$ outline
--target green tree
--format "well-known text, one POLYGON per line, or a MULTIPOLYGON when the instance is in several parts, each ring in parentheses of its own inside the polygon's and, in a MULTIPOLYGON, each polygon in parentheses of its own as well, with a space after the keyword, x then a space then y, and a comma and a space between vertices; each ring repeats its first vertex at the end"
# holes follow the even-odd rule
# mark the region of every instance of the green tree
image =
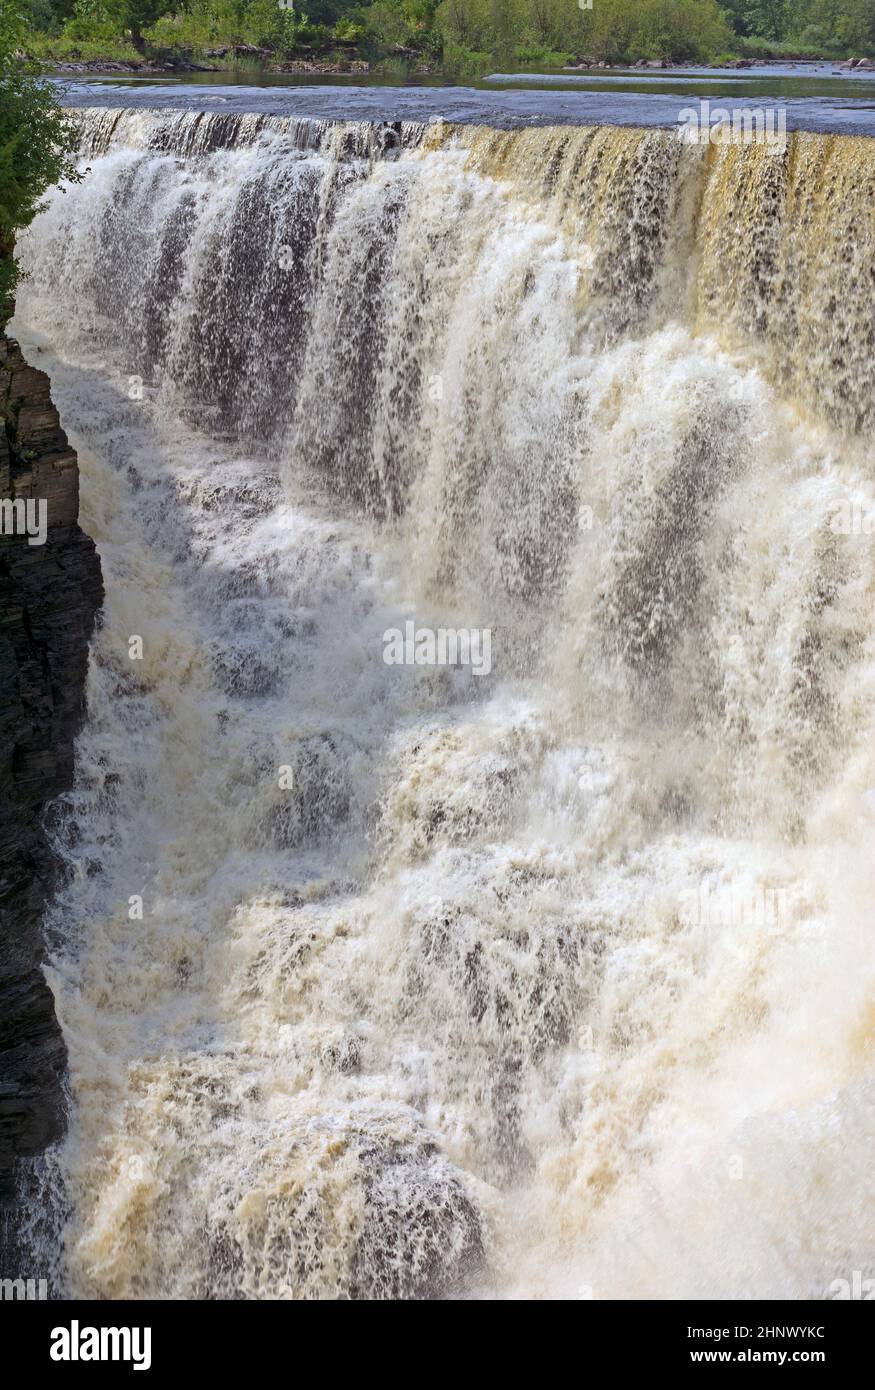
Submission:
POLYGON ((498 66, 505 67, 512 65, 515 57, 515 42, 519 34, 519 22, 516 5, 510 0, 489 0, 489 25, 491 33, 491 51, 494 59, 498 66))
POLYGON ((164 0, 118 0, 119 17, 122 30, 130 33, 132 40, 137 47, 141 47, 143 30, 147 28, 166 12, 169 7, 164 0))
POLYGON ((491 50, 493 39, 491 24, 490 0, 443 0, 437 11, 437 20, 444 39, 462 49, 485 52, 491 50))
POLYGON ((74 0, 74 18, 67 31, 86 39, 91 32, 111 34, 116 37, 129 33, 136 46, 142 45, 142 32, 173 7, 167 0, 74 0))
POLYGON ((839 43, 859 51, 865 49, 871 52, 875 43, 875 0, 843 0, 840 12, 836 19, 836 33, 839 43))
POLYGON ((24 40, 27 0, 5 0, 0 13, 0 330, 11 315, 15 289, 22 275, 13 249, 17 231, 28 225, 39 210, 46 190, 63 179, 78 180, 73 154, 77 141, 73 120, 59 106, 50 85, 41 79, 39 66, 16 57, 24 40))
POLYGON ((744 16, 751 34, 778 41, 782 40, 787 33, 791 20, 791 12, 793 8, 799 8, 798 4, 794 7, 789 0, 749 0, 745 7, 744 16))

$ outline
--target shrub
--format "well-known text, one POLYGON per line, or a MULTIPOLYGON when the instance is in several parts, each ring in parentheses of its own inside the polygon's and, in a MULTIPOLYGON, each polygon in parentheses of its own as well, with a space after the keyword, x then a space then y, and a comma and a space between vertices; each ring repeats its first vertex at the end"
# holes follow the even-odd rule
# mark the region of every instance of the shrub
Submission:
POLYGON ((74 120, 60 108, 50 85, 42 79, 39 63, 19 57, 24 42, 26 14, 24 0, 5 0, 0 13, 0 328, 4 327, 11 313, 15 290, 22 274, 13 250, 16 232, 29 224, 40 209, 45 190, 65 179, 78 180, 73 153, 78 143, 74 120))

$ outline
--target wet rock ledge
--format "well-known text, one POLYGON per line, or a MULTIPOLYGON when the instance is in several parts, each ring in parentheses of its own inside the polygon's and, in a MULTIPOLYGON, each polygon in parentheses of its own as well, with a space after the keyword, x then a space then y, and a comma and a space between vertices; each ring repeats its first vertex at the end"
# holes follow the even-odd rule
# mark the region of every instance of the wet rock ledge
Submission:
POLYGON ((103 593, 100 564, 94 543, 78 526, 79 482, 77 458, 61 428, 46 375, 28 365, 15 341, 0 333, 0 499, 45 499, 46 543, 31 545, 16 523, 0 516, 0 1276, 14 1275, 14 1164, 17 1157, 37 1154, 59 1134, 62 1121, 62 1079, 66 1057, 51 994, 41 972, 41 919, 55 869, 40 817, 46 802, 71 786, 74 744, 83 713, 88 644, 103 593))

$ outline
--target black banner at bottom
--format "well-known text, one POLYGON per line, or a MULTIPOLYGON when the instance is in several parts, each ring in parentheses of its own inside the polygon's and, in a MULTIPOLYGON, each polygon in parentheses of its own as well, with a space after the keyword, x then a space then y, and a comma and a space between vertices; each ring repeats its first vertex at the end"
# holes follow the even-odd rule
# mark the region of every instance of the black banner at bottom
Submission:
MULTIPOLYGON (((294 1303, 47 1302, 6 1298, 0 1304, 0 1321, 7 1348, 14 1346, 22 1370, 37 1369, 58 1377, 99 1374, 103 1370, 164 1375, 215 1370, 226 1375, 237 1366, 256 1372, 262 1357, 285 1364, 293 1375, 302 1352, 322 1361, 333 1374, 347 1361, 358 1369, 372 1358, 374 1347, 366 1332, 388 1333, 377 1308, 362 1325, 352 1308, 327 1314, 336 1332, 351 1327, 346 1319, 352 1315, 358 1334, 355 1341, 336 1338, 317 1347, 306 1335, 326 1315, 309 1304, 304 1308, 294 1303)), ((704 1301, 685 1304, 658 1302, 575 1302, 567 1330, 586 1350, 582 1372, 599 1364, 599 1374, 689 1368, 694 1372, 717 1366, 821 1367, 833 1373, 866 1365, 873 1324, 869 1310, 852 1302, 798 1302, 730 1303, 704 1301)), ((520 1343, 517 1327, 504 1348, 491 1337, 480 1355, 492 1366, 520 1343)), ((540 1342, 542 1356, 568 1355, 568 1343, 557 1344, 540 1342)), ((470 1369, 472 1329, 466 1332, 464 1362, 470 1369)), ((527 1339, 528 1356, 539 1355, 537 1346, 527 1339)), ((391 1336, 400 1330, 394 1312, 391 1336)))

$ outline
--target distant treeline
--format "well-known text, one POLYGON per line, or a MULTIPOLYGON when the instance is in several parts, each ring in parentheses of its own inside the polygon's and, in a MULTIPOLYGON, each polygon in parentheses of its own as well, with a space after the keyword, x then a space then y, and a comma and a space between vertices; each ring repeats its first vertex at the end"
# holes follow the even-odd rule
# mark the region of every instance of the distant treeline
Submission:
POLYGON ((560 65, 575 57, 614 63, 656 60, 722 61, 734 56, 868 56, 875 53, 875 0, 705 0, 592 0, 589 9, 574 0, 375 0, 369 5, 345 0, 287 0, 30 0, 32 47, 37 52, 110 57, 145 47, 202 50, 242 44, 269 49, 282 56, 356 52, 367 57, 439 63, 451 69, 471 70, 496 63, 560 65))

